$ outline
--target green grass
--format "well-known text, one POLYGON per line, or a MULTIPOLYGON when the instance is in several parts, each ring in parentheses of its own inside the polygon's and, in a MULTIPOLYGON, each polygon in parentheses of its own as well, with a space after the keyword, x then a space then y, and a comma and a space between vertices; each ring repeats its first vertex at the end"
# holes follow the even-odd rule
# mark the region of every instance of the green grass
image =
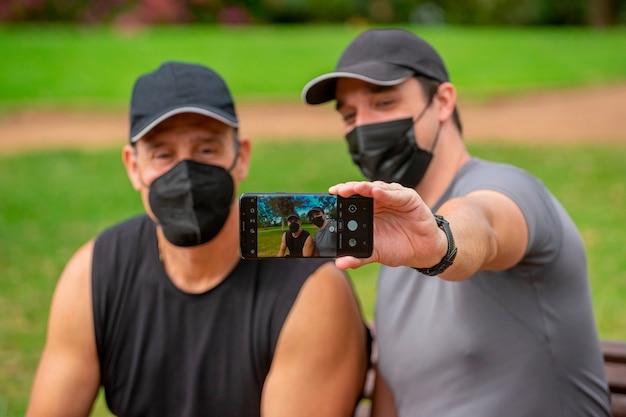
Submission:
POLYGON ((257 252, 259 257, 269 257, 276 256, 279 250, 282 236, 285 231, 281 230, 281 226, 273 226, 271 227, 259 228, 258 233, 257 252))
MULTIPOLYGON (((204 25, 197 26, 153 28, 130 33, 105 27, 41 26, 0 26, 0 92, 0 109, 11 109, 26 106, 91 106, 103 108, 119 108, 127 105, 131 86, 138 75, 156 68, 162 61, 172 59, 200 62, 213 67, 225 77, 234 93, 240 100, 275 99, 298 100, 302 88, 308 80, 333 68, 341 52, 354 36, 364 30, 365 26, 259 26, 236 28, 204 25)), ((622 81, 626 81, 626 62, 620 52, 626 50, 626 28, 621 27, 601 30, 590 28, 488 28, 444 26, 409 28, 428 40, 439 49, 463 98, 482 98, 500 94, 622 81)))
MULTIPOLYGON (((35 369, 44 341, 48 308, 54 286, 64 264, 79 246, 109 225, 142 211, 139 197, 130 187, 117 150, 95 151, 59 151, 0 156, 0 248, 0 360, 0 417, 23 415, 35 369)), ((626 339, 626 316, 622 312, 626 296, 626 260, 624 256, 626 221, 626 145, 616 147, 547 145, 542 147, 493 145, 472 145, 471 149, 475 155, 491 159, 515 163, 540 177, 566 206, 580 229, 588 250, 591 285, 599 331, 603 338, 626 339)), ((342 142, 305 142, 257 143, 255 147, 250 177, 239 192, 284 191, 324 192, 331 183, 362 177, 352 165, 342 142), (277 175, 272 169, 293 154, 304 156, 305 163, 290 166, 290 175, 277 175), (314 169, 319 153, 324 155, 325 165, 333 170, 314 169)), ((364 268, 349 271, 367 317, 372 318, 378 265, 371 265, 364 268)), ((100 402, 93 415, 108 415, 100 402)))

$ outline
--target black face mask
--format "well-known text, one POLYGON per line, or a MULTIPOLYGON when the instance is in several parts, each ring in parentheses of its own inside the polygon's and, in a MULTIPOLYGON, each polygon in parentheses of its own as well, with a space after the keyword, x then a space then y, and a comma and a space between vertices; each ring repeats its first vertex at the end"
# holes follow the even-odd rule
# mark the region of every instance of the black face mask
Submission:
POLYGON ((234 182, 228 171, 220 166, 204 164, 188 160, 182 160, 167 172, 153 181, 149 191, 149 201, 151 209, 163 230, 164 234, 168 241, 177 246, 187 247, 199 245, 207 242, 214 238, 222 229, 230 212, 230 208, 234 193, 234 182))
POLYGON ((299 229, 300 225, 298 223, 294 222, 289 225, 289 230, 290 228, 291 233, 296 233, 299 229))
POLYGON ((433 157, 432 153, 417 147, 414 124, 425 112, 421 113, 415 121, 410 118, 358 126, 348 133, 346 137, 349 147, 349 151, 355 164, 359 166, 364 176, 370 180, 379 180, 387 182, 396 182, 410 188, 415 188, 423 177, 433 157))
POLYGON ((316 217, 311 220, 314 225, 318 227, 318 228, 322 226, 324 222, 324 220, 322 216, 317 216, 319 217, 316 217))

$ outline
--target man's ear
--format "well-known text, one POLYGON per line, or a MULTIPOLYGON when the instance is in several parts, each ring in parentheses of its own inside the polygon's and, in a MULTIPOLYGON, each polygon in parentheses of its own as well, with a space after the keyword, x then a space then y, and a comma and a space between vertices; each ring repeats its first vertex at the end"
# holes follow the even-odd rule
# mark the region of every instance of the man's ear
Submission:
POLYGON ((445 83, 440 84, 437 91, 436 97, 439 104, 438 107, 439 119, 442 123, 446 121, 451 118, 453 113, 456 106, 457 97, 457 93, 454 85, 448 82, 443 82, 445 83))
POLYGON ((126 169, 129 179, 134 189, 138 191, 142 188, 142 183, 137 161, 136 148, 130 145, 125 145, 122 151, 122 160, 126 169))
POLYGON ((234 177, 239 181, 244 180, 248 175, 250 166, 251 148, 251 142, 247 136, 243 136, 239 138, 239 152, 237 158, 237 162, 232 172, 234 177))

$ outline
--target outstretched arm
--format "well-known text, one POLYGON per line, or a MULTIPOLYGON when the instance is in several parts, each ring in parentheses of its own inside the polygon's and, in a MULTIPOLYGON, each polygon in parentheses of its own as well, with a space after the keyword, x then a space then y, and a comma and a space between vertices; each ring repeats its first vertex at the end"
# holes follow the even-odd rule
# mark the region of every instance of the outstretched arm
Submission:
POLYGON ((368 363, 365 328, 355 296, 345 275, 330 262, 318 269, 305 283, 286 321, 278 341, 276 352, 263 392, 261 416, 266 417, 348 417, 352 415, 363 388, 368 363))
POLYGON ((281 242, 278 254, 276 255, 279 257, 283 257, 285 256, 286 248, 286 240, 285 235, 286 237, 286 232, 284 232, 281 239, 281 242))
POLYGON ((305 241, 304 245, 303 246, 303 257, 309 257, 313 256, 315 248, 314 242, 312 236, 309 235, 305 241))
MULTIPOLYGON (((447 236, 437 225, 432 212, 415 190, 394 183, 374 182, 351 182, 331 187, 328 192, 346 197, 356 194, 374 198, 374 250, 371 258, 359 259, 350 257, 338 258, 335 263, 340 269, 355 268, 367 263, 376 262, 391 266, 405 266, 423 268, 431 267, 439 263, 447 252, 447 236)), ((496 191, 480 190, 446 202, 438 211, 449 223, 458 251, 454 264, 439 276, 447 280, 464 280, 479 270, 499 270, 511 267, 522 259, 528 242, 528 233, 525 219, 519 207, 508 197, 496 191)))
POLYGON ((67 265, 58 282, 52 302, 48 326, 47 338, 32 389, 26 417, 81 417, 89 415, 99 387, 99 368, 94 336, 91 289, 91 258, 93 243, 90 242, 79 250, 67 265))
POLYGON ((372 402, 371 417, 397 417, 397 414, 395 402, 393 394, 388 385, 378 370, 376 373, 374 389, 372 397, 372 402))

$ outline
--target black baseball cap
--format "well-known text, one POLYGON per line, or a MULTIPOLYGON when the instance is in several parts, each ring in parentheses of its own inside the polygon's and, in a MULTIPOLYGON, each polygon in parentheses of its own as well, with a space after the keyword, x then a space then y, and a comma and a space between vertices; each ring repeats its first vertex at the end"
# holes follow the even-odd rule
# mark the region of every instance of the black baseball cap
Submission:
POLYGON ((299 220, 300 220, 300 216, 298 214, 292 213, 287 216, 287 220, 288 220, 293 217, 294 217, 299 220))
POLYGON ((324 213, 324 211, 321 207, 317 206, 310 209, 307 214, 308 217, 311 218, 311 215, 315 212, 319 212, 324 213))
POLYGON ((355 78, 374 84, 382 86, 391 86, 399 84, 414 75, 421 75, 442 82, 449 81, 449 76, 442 58, 429 43, 411 32, 403 29, 370 29, 360 34, 350 43, 341 56, 334 71, 317 77, 307 83, 303 89, 302 98, 307 104, 320 104, 334 99, 337 78, 355 78))
POLYGON ((133 88, 130 106, 130 144, 135 143, 154 127, 167 118, 182 113, 195 113, 207 116, 220 121, 234 128, 238 128, 238 121, 233 100, 228 88, 221 76, 211 69, 199 64, 169 61, 164 63, 157 69, 152 72, 140 76, 136 81, 133 88))

